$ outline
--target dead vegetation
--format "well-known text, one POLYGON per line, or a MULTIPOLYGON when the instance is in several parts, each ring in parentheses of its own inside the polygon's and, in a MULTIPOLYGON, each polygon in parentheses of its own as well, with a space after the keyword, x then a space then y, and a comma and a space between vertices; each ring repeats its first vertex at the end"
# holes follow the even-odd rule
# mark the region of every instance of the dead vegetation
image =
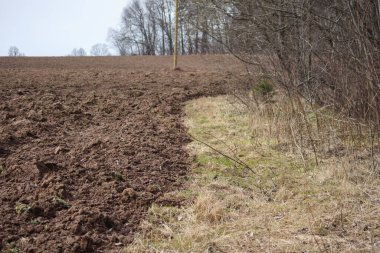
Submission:
POLYGON ((183 190, 172 193, 167 197, 185 199, 181 207, 153 205, 142 225, 142 231, 136 237, 134 243, 126 248, 126 252, 375 252, 380 249, 379 192, 380 181, 375 169, 379 161, 379 155, 366 127, 352 122, 341 121, 326 108, 320 108, 317 112, 301 101, 309 127, 304 126, 304 117, 290 117, 291 102, 278 94, 273 96, 273 101, 248 110, 246 106, 230 97, 203 98, 190 102, 186 108, 187 115, 186 122, 190 133, 228 156, 234 157, 246 162, 253 172, 198 142, 194 142, 188 146, 196 160, 192 175, 183 190), (314 142, 312 143, 305 132, 309 131, 314 142), (358 126, 362 132, 358 136, 358 126), (332 115, 337 120, 331 121, 332 115), (289 127, 293 134, 289 134, 289 127))

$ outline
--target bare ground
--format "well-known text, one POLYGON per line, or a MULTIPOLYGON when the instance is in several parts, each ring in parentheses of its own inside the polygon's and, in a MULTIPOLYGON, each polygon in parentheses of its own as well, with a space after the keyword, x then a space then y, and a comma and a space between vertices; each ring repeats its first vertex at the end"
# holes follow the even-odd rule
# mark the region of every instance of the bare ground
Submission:
POLYGON ((189 156, 183 147, 189 140, 181 120, 184 102, 195 97, 222 94, 233 78, 231 73, 236 71, 237 63, 226 57, 182 57, 181 71, 170 71, 171 59, 167 57, 43 58, 0 58, 0 221, 0 251, 15 249, 26 252, 117 252, 133 240, 134 233, 138 230, 139 224, 151 204, 160 200, 160 196, 179 187, 187 174, 190 162, 189 156))

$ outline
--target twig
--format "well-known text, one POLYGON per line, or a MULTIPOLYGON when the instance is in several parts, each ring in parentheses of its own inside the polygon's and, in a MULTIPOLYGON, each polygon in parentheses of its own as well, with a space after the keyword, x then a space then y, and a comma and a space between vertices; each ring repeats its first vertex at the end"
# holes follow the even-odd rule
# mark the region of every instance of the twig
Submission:
POLYGON ((295 135, 291 124, 289 121, 289 125, 291 132, 291 133, 294 143, 298 150, 300 154, 303 161, 305 168, 306 166, 306 162, 302 149, 298 144, 296 140, 295 135))
POLYGON ((204 133, 208 135, 213 138, 214 138, 219 142, 223 144, 228 150, 234 154, 233 157, 236 159, 238 159, 236 155, 236 150, 235 150, 231 147, 224 141, 216 136, 208 132, 204 133))
POLYGON ((192 139, 208 147, 219 154, 228 159, 242 166, 246 169, 250 170, 253 174, 257 175, 257 174, 249 165, 237 158, 234 158, 213 147, 205 142, 201 140, 200 140, 189 133, 188 132, 188 136, 192 139))

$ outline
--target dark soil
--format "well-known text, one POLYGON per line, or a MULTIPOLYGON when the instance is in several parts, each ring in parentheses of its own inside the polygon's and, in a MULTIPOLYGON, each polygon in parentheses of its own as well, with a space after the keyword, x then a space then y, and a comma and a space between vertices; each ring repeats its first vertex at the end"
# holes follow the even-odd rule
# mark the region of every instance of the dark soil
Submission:
POLYGON ((233 77, 227 70, 233 71, 232 66, 236 66, 230 58, 216 57, 185 57, 180 71, 170 71, 171 59, 166 57, 116 57, 88 58, 0 58, 0 238, 0 251, 14 249, 23 252, 120 252, 126 244, 131 242, 140 222, 150 205, 165 193, 179 187, 186 177, 191 160, 183 147, 189 140, 181 120, 183 103, 195 97, 222 94, 233 77))

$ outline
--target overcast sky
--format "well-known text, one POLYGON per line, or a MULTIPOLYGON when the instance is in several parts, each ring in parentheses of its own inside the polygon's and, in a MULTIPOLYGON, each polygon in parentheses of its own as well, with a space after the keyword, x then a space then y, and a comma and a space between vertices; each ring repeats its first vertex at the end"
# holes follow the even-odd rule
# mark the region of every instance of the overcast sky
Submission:
POLYGON ((72 49, 82 47, 89 53, 92 45, 106 42, 108 29, 118 27, 122 11, 129 0, 0 0, 0 56, 4 56, 8 54, 8 50, 10 46, 15 46, 28 56, 62 56, 71 53, 72 49))

